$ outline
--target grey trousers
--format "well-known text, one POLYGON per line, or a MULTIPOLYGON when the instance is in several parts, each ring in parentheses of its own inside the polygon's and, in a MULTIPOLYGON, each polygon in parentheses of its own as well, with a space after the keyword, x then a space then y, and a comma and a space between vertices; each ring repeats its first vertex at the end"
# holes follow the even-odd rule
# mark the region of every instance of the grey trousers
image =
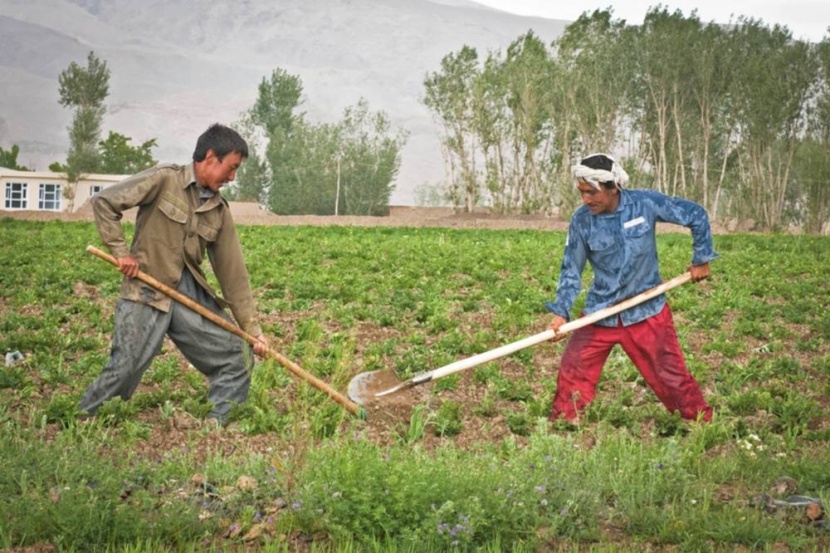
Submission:
MULTIPOLYGON (((80 409, 93 415, 104 402, 117 396, 126 401, 132 397, 144 373, 149 367, 154 357, 159 354, 166 334, 194 367, 207 377, 209 384, 209 399, 213 406, 209 416, 224 424, 233 404, 244 402, 247 398, 254 359, 252 349, 246 342, 186 307, 174 301, 167 313, 144 304, 122 299, 116 305, 114 332, 109 360, 99 376, 87 389, 80 403, 80 409)), ((195 281, 189 271, 185 269, 177 289, 203 306, 229 320, 229 316, 219 306, 195 281)))

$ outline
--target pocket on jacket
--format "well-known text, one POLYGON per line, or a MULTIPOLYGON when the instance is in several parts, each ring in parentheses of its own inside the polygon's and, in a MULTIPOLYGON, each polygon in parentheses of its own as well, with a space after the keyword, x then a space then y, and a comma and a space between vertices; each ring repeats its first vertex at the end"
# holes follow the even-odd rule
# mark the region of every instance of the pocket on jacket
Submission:
POLYGON ((649 234, 651 227, 649 221, 642 217, 639 217, 624 224, 623 230, 625 238, 630 239, 637 239, 649 234))
POLYGON ((601 234, 590 237, 588 241, 589 258, 594 266, 602 271, 615 272, 619 270, 621 264, 622 258, 617 240, 615 236, 606 234, 601 234))
POLYGON ((215 242, 218 235, 219 229, 212 226, 203 221, 198 222, 197 230, 198 234, 205 240, 209 242, 215 242))
POLYGON ((162 198, 158 204, 158 208, 166 217, 175 222, 184 225, 187 220, 187 212, 166 198, 162 198))

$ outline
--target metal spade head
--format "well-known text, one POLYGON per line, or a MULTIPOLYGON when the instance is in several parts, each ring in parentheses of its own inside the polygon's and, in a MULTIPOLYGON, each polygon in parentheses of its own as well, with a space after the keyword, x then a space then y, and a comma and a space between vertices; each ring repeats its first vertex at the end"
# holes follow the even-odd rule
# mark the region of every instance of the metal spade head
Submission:
POLYGON ((376 400, 376 394, 377 394, 401 384, 394 370, 382 370, 361 373, 352 378, 348 386, 347 394, 351 400, 360 405, 364 405, 369 402, 376 400))

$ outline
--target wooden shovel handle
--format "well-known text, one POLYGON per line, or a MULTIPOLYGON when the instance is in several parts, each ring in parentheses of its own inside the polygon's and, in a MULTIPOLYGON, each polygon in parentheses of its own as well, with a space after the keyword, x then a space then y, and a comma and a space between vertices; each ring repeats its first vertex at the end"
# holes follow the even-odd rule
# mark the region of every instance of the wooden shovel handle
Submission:
MULTIPOLYGON (((241 338, 253 346, 258 341, 238 326, 209 310, 185 295, 159 281, 146 273, 139 271, 136 278, 163 293, 224 329, 241 338)), ((353 414, 361 416, 361 408, 320 379, 306 371, 283 355, 269 348, 268 355, 296 376, 308 382, 326 394, 353 414)), ((86 251, 118 267, 118 261, 112 256, 91 245, 87 245, 86 251)))

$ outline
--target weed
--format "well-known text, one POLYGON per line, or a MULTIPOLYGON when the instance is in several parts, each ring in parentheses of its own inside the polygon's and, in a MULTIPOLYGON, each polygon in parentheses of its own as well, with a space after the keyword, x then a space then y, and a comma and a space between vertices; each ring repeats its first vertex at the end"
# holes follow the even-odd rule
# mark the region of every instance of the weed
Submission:
POLYGON ((433 423, 433 429, 436 435, 445 437, 454 436, 461 432, 463 428, 463 422, 461 418, 461 404, 450 400, 442 403, 434 416, 433 423))
POLYGON ((518 411, 520 412, 508 412, 506 415, 506 420, 508 428, 515 434, 521 436, 526 436, 529 434, 532 427, 531 419, 526 412, 518 411))
POLYGON ((426 430, 434 417, 429 412, 426 406, 422 405, 418 405, 413 408, 410 418, 409 424, 402 438, 403 443, 407 445, 411 445, 423 439, 426 433, 426 430))

